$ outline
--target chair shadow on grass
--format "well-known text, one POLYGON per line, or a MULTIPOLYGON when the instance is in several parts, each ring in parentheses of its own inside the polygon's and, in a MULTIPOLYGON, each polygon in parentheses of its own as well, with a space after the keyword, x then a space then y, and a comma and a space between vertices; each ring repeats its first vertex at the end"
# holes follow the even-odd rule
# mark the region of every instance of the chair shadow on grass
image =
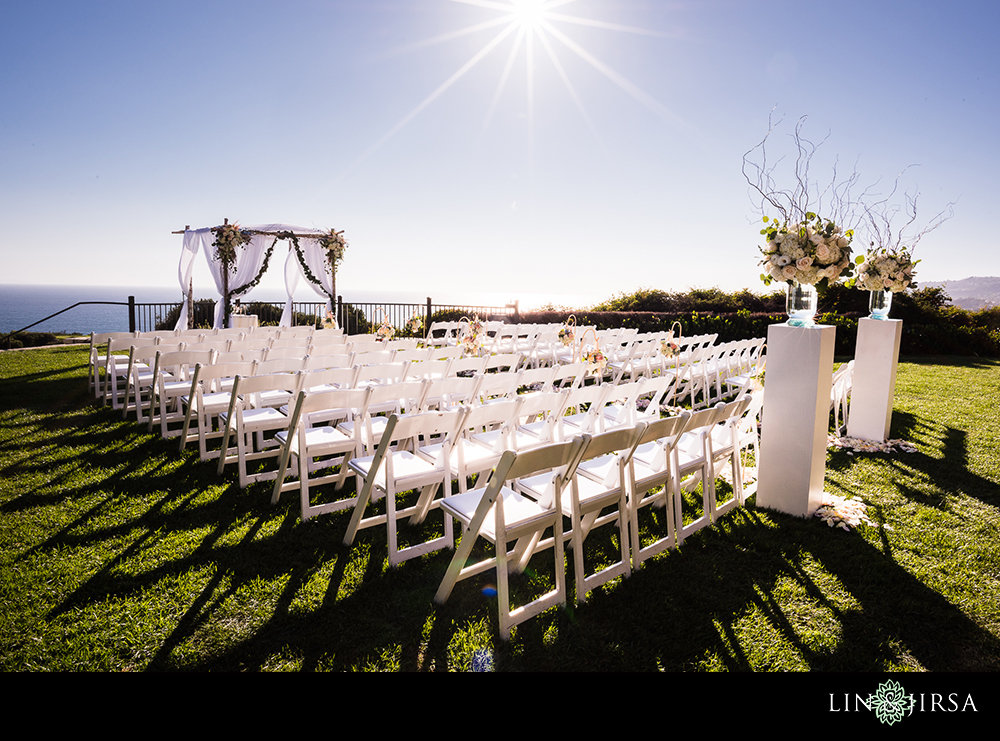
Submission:
MULTIPOLYGON (((586 604, 548 612, 518 627, 510 644, 498 640, 490 572, 460 584, 446 605, 436 607, 431 601, 452 555, 443 551, 388 569, 383 529, 364 530, 350 550, 341 545, 350 510, 299 522, 298 501, 289 496, 272 508, 268 483, 241 489, 229 475, 219 480, 213 463, 201 463, 193 449, 179 457, 175 442, 144 433, 109 410, 69 410, 38 423, 75 453, 52 465, 35 462, 25 443, 11 443, 5 474, 44 478, 43 484, 4 503, 0 512, 18 514, 70 506, 71 514, 57 529, 19 554, 24 561, 91 549, 105 556, 41 619, 72 621, 120 603, 148 634, 134 666, 150 670, 385 669, 424 671, 469 668, 483 651, 497 670, 574 670, 811 669, 833 671, 879 671, 903 666, 933 670, 1000 669, 1000 641, 895 561, 888 539, 826 528, 822 523, 750 508, 730 512, 715 525, 690 536, 680 548, 650 560, 631 577, 594 590, 586 604), (73 469, 92 468, 84 484, 74 484, 73 469), (151 603, 162 616, 152 623, 141 622, 151 603)), ((914 483, 944 471, 961 490, 988 503, 996 485, 968 470, 965 433, 896 413, 892 436, 939 440, 944 461, 922 453, 891 457, 901 495, 930 506, 947 506, 942 497, 914 483)), ((552 581, 551 565, 515 579, 514 590, 552 581)), ((584 545, 596 560, 615 554, 613 543, 594 534, 584 545)), ((66 403, 58 389, 36 403, 53 406, 66 403)), ((834 457, 831 469, 849 471, 854 460, 834 457)))

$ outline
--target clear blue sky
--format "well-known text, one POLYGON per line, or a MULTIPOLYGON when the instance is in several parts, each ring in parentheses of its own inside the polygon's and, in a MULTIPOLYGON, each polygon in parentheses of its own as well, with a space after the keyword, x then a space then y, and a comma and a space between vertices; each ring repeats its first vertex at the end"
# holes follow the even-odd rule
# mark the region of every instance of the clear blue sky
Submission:
MULTIPOLYGON (((0 202, 4 282, 174 286, 181 240, 172 230, 217 225, 224 217, 245 224, 277 222, 346 231, 350 246, 337 282, 340 289, 416 290, 441 299, 473 289, 515 296, 553 292, 599 300, 637 287, 759 289, 758 228, 741 171, 742 155, 764 136, 772 106, 785 121, 772 140, 772 152, 792 156, 789 135, 798 116, 809 115, 805 133, 826 140, 813 172, 825 179, 833 156, 867 182, 890 179, 912 162, 904 185, 919 188, 921 219, 958 198, 954 218, 919 244, 918 278, 938 280, 1000 274, 1000 253, 995 242, 1000 114, 1000 2, 904 0, 549 0, 547 26, 531 25, 533 76, 527 75, 528 44, 509 23, 511 0, 197 0, 3 2, 0 11, 0 202)), ((264 285, 281 286, 279 260, 264 285)))

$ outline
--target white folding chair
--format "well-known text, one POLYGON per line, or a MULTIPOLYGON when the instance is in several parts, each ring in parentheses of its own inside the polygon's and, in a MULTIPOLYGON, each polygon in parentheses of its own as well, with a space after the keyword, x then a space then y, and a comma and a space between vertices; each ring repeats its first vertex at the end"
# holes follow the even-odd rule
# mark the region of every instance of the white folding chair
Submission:
POLYGON ((314 516, 348 508, 355 504, 356 497, 334 500, 315 505, 311 504, 311 489, 330 483, 339 491, 352 471, 347 464, 354 457, 361 457, 364 452, 360 424, 353 427, 352 435, 330 424, 316 424, 322 422, 360 421, 366 413, 372 390, 368 389, 343 389, 309 393, 304 390, 299 392, 289 418, 287 430, 276 433, 276 438, 282 447, 277 475, 272 494, 272 504, 277 504, 281 493, 298 489, 300 498, 301 518, 304 521, 314 516), (313 477, 314 473, 328 470, 338 466, 339 471, 313 477), (292 481, 286 481, 288 474, 298 477, 292 481))
POLYGON ((567 389, 559 392, 540 393, 520 396, 522 402, 512 428, 508 430, 495 429, 473 435, 473 441, 492 450, 498 450, 498 439, 503 439, 505 444, 516 450, 524 450, 553 442, 559 429, 559 421, 565 409, 570 391, 567 389))
POLYGON ((422 523, 430 511, 446 500, 436 498, 436 493, 450 494, 450 448, 465 411, 431 412, 406 416, 391 415, 374 456, 353 457, 347 465, 357 474, 360 489, 344 541, 345 546, 351 546, 359 529, 383 525, 387 527, 389 565, 393 567, 404 561, 446 547, 453 548, 453 535, 450 514, 444 515, 444 534, 412 546, 398 548, 398 521, 405 518, 413 525, 422 523), (421 491, 415 504, 398 510, 397 495, 417 489, 421 491), (432 458, 420 455, 420 447, 433 441, 444 445, 442 453, 432 458), (364 517, 369 504, 385 496, 385 513, 364 517), (403 444, 412 445, 412 450, 404 449, 403 444))
POLYGON ((126 379, 124 385, 125 398, 121 406, 123 419, 127 417, 128 412, 134 410, 136 414, 136 421, 140 424, 146 424, 147 420, 143 408, 143 400, 152 398, 152 389, 156 379, 153 367, 157 353, 176 352, 183 351, 187 346, 184 342, 175 344, 158 344, 143 346, 133 346, 129 353, 129 361, 126 379))
MULTIPOLYGON (((518 398, 510 400, 468 408, 461 425, 451 447, 450 456, 451 476, 457 479, 460 493, 467 491, 468 481, 472 476, 491 470, 498 463, 503 452, 509 448, 509 438, 516 424, 519 409, 524 400, 518 398), (500 430, 492 448, 477 444, 472 438, 476 435, 493 430, 500 430)), ((421 453, 433 459, 442 454, 444 446, 441 442, 421 447, 421 453)))
POLYGON ((367 455, 373 455, 388 425, 389 415, 404 415, 417 413, 422 409, 427 392, 429 381, 409 381, 382 385, 359 385, 360 388, 370 388, 372 392, 366 412, 361 419, 346 420, 337 426, 349 436, 355 435, 355 428, 360 425, 360 432, 367 455))
POLYGON ((677 543, 681 543, 690 534, 711 524, 716 493, 715 488, 715 464, 712 446, 712 430, 724 413, 725 404, 720 403, 715 406, 695 412, 689 417, 683 433, 674 446, 674 485, 677 543), (700 481, 702 485, 702 500, 699 515, 688 523, 684 523, 684 504, 682 491, 692 491, 700 481))
POLYGON ((489 373, 498 372, 516 372, 521 362, 521 355, 516 353, 504 353, 489 356, 485 358, 486 362, 484 372, 489 373))
MULTIPOLYGON (((212 365, 215 361, 218 353, 215 349, 203 350, 188 350, 173 352, 159 352, 155 357, 153 371, 153 382, 150 392, 150 404, 147 422, 147 431, 152 432, 154 425, 159 424, 162 438, 180 435, 183 430, 170 428, 171 423, 183 423, 185 415, 184 410, 180 403, 180 398, 190 392, 193 371, 196 365, 212 365)), ((196 344, 188 347, 193 348, 201 347, 196 344)))
POLYGON ((300 391, 303 374, 299 373, 277 373, 247 377, 237 376, 233 385, 229 407, 223 418, 223 437, 222 452, 219 457, 218 474, 222 475, 228 462, 236 462, 238 466, 240 487, 245 488, 249 483, 274 479, 277 474, 277 470, 252 473, 248 470, 248 462, 278 457, 281 449, 277 440, 267 433, 275 433, 288 427, 288 417, 277 408, 269 405, 268 396, 285 395, 292 397, 300 391), (229 448, 230 437, 236 435, 236 452, 235 457, 229 448))
POLYGON ((191 430, 192 420, 197 426, 197 435, 200 460, 204 461, 219 456, 219 451, 208 449, 208 440, 222 438, 223 432, 220 425, 217 430, 215 422, 219 416, 228 410, 235 376, 240 375, 248 376, 252 374, 253 363, 244 361, 225 363, 217 363, 210 365, 197 364, 194 370, 189 395, 181 397, 181 403, 186 411, 178 448, 183 451, 187 443, 193 441, 191 430))
POLYGON ((681 415, 653 420, 649 420, 638 441, 628 465, 630 537, 632 568, 637 570, 644 561, 676 545, 676 510, 674 495, 676 487, 673 451, 677 441, 684 429, 690 416, 688 411, 681 415), (648 544, 643 544, 639 528, 639 515, 643 507, 650 505, 661 510, 661 532, 648 544))
MULTIPOLYGON (((720 516, 736 506, 742 506, 745 499, 743 479, 744 475, 742 459, 742 451, 745 445, 754 444, 756 436, 756 428, 753 432, 754 441, 748 437, 750 424, 756 425, 756 411, 751 421, 744 418, 754 401, 754 397, 748 394, 725 405, 719 415, 719 419, 711 431, 711 449, 714 463, 713 474, 713 482, 718 479, 728 460, 729 475, 725 478, 731 483, 732 493, 728 500, 720 501, 718 487, 713 484, 713 495, 709 502, 711 522, 716 522, 720 516)), ((762 404, 762 393, 757 400, 762 404)))
POLYGON ((500 401, 513 399, 517 396, 520 374, 516 372, 502 372, 498 373, 487 373, 483 375, 475 405, 496 403, 500 401))
POLYGON ((102 375, 110 365, 113 368, 126 366, 128 361, 127 347, 122 345, 122 351, 112 355, 109 346, 112 340, 133 339, 137 333, 121 332, 97 333, 92 332, 90 336, 90 359, 88 369, 88 390, 93 393, 95 399, 101 398, 104 388, 102 375), (109 355, 111 359, 109 364, 109 355))
POLYGON ((848 362, 842 364, 832 376, 831 391, 831 409, 834 415, 834 428, 838 437, 841 436, 848 423, 848 417, 849 401, 853 384, 854 358, 848 362))
POLYGON ((428 380, 426 393, 421 406, 422 411, 455 409, 461 406, 470 406, 476 402, 483 376, 477 375, 472 377, 461 377, 451 376, 443 378, 428 380))
POLYGON ((604 410, 605 401, 614 388, 613 384, 604 383, 584 386, 569 390, 564 411, 558 421, 557 439, 562 439, 566 436, 584 433, 595 433, 604 410))
POLYGON ((511 628, 551 607, 566 605, 564 546, 562 531, 562 497, 564 489, 573 476, 586 438, 582 435, 570 441, 552 444, 525 451, 504 453, 486 485, 469 492, 446 498, 440 506, 463 525, 461 539, 434 598, 436 603, 445 604, 458 581, 495 568, 496 574, 500 634, 505 640, 510 638, 511 628), (554 557, 554 588, 512 610, 508 572, 523 573, 533 553, 552 546, 554 557), (558 470, 546 499, 536 501, 516 491, 511 485, 518 479, 554 469, 558 470), (494 554, 478 563, 466 565, 474 546, 480 536, 494 545, 494 554), (543 541, 547 529, 555 535, 543 541))
MULTIPOLYGON (((631 575, 631 562, 629 536, 628 478, 627 471, 631 457, 646 427, 646 423, 641 422, 632 427, 622 427, 590 437, 581 453, 581 458, 570 486, 563 493, 561 501, 563 515, 570 520, 570 527, 563 535, 570 540, 573 553, 576 601, 581 605, 593 589, 617 577, 631 575), (587 574, 583 544, 593 528, 612 524, 618 527, 619 561, 587 574)), ((552 484, 553 473, 545 473, 521 479, 515 488, 537 500, 541 499, 552 484)))

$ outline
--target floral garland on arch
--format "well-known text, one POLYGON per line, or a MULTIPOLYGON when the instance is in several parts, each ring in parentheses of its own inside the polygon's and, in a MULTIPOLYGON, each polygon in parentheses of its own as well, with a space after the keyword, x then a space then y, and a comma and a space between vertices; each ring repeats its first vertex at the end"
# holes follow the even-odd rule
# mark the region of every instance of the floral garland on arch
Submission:
POLYGON ((288 231, 284 232, 280 232, 277 237, 279 239, 286 239, 290 241, 294 250, 301 269, 305 278, 321 289, 323 293, 329 297, 333 301, 334 297, 323 285, 322 281, 314 275, 309 268, 297 236, 293 232, 288 231))
POLYGON ((831 284, 851 275, 853 265, 850 246, 853 235, 852 229, 845 231, 831 220, 827 220, 812 212, 807 212, 803 220, 790 225, 767 216, 762 217, 765 227, 759 231, 767 240, 767 246, 759 249, 764 256, 760 263, 765 272, 760 276, 766 286, 776 280, 805 285, 831 284))
POLYGON ((333 229, 331 229, 319 237, 318 241, 320 245, 327 253, 328 260, 326 266, 327 272, 332 273, 339 264, 343 261, 345 252, 348 246, 347 239, 343 236, 344 231, 337 232, 333 229))
POLYGON ((229 224, 228 222, 211 230, 216 234, 212 245, 215 249, 215 258, 224 264, 227 270, 236 272, 237 248, 244 248, 251 241, 252 235, 250 230, 241 229, 237 223, 229 224))
POLYGON ((248 283, 238 288, 230 290, 230 296, 237 296, 242 295, 248 292, 253 288, 257 286, 268 269, 270 259, 278 239, 276 238, 266 252, 260 269, 257 275, 248 283))

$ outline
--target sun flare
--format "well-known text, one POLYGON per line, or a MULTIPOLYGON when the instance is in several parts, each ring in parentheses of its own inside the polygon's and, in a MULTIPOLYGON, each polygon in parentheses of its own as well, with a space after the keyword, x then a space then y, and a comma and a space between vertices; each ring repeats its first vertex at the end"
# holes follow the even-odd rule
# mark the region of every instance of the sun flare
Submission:
POLYGON ((511 0, 514 17, 520 26, 529 29, 534 29, 541 26, 544 16, 544 8, 546 4, 544 0, 511 0))
POLYGON ((668 38, 670 34, 654 30, 619 24, 553 11, 573 4, 578 0, 448 0, 455 3, 474 6, 497 13, 492 18, 406 46, 407 51, 448 42, 490 29, 498 29, 491 39, 364 153, 348 169, 348 173, 399 131, 468 72, 507 40, 511 39, 506 63, 500 76, 483 125, 484 130, 488 127, 505 91, 516 59, 523 54, 525 60, 527 104, 528 150, 529 167, 533 156, 535 93, 535 56, 546 57, 571 98, 581 117, 596 138, 601 138, 560 57, 567 52, 576 56, 661 119, 673 125, 679 124, 679 117, 650 95, 582 47, 555 24, 584 26, 622 33, 668 38))

